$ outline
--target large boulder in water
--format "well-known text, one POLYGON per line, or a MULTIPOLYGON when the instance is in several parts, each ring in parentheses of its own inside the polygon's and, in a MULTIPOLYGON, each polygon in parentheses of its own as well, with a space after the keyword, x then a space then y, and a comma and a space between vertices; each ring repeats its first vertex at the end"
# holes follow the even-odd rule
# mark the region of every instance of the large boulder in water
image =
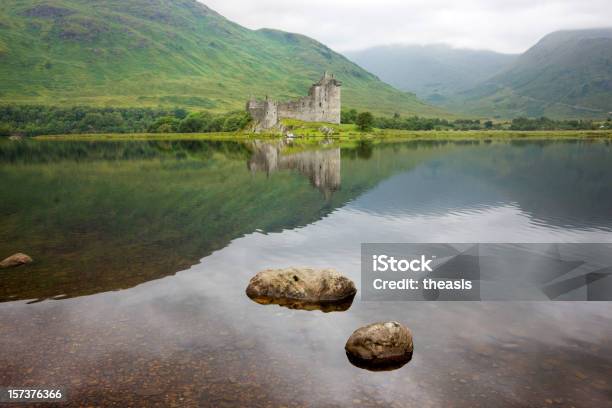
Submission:
POLYGON ((353 281, 333 269, 323 269, 317 270, 309 268, 287 268, 285 269, 269 269, 259 272, 250 281, 245 293, 252 299, 261 304, 277 304, 285 307, 310 310, 321 310, 325 312, 348 310, 356 293, 356 288, 353 281))
POLYGON ((25 254, 21 253, 17 253, 8 257, 0 262, 0 269, 9 268, 31 263, 33 262, 33 259, 29 256, 25 254))
POLYGON ((412 335, 409 329, 400 323, 393 321, 387 322, 379 322, 362 327, 353 332, 345 346, 345 350, 350 361, 358 367, 373 370, 388 370, 398 368, 402 366, 411 360, 413 351, 413 342, 412 335))

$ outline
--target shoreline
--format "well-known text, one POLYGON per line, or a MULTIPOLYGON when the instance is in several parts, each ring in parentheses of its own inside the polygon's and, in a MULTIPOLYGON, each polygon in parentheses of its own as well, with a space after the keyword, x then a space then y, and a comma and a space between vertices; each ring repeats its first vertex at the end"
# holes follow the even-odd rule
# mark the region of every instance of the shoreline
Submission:
MULTIPOLYGON (((345 142, 355 142, 364 141, 375 142, 430 141, 464 141, 521 140, 608 140, 612 139, 612 130, 599 130, 577 131, 568 130, 552 131, 518 131, 496 130, 458 131, 417 131, 381 130, 377 129, 371 132, 353 132, 330 136, 301 135, 288 139, 297 144, 320 141, 345 142)), ((288 138, 278 134, 218 132, 220 133, 150 133, 112 134, 108 133, 94 134, 42 135, 24 139, 29 139, 45 141, 106 141, 159 140, 190 140, 233 141, 272 140, 283 140, 288 138)))

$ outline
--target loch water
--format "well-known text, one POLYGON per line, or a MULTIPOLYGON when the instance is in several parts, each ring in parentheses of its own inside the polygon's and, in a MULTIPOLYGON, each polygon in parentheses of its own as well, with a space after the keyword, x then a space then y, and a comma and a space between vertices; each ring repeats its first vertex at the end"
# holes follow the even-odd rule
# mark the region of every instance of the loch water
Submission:
POLYGON ((261 269, 299 266, 335 268, 354 280, 360 289, 360 244, 364 242, 475 242, 612 243, 612 144, 605 141, 541 141, 411 142, 375 145, 365 142, 349 147, 320 146, 304 149, 268 142, 227 142, 192 140, 161 141, 0 141, 0 258, 25 251, 36 260, 30 265, 0 271, 0 386, 65 388, 69 402, 61 406, 302 407, 388 406, 393 407, 601 407, 612 406, 612 302, 365 302, 357 296, 347 311, 327 313, 256 304, 244 294, 250 277, 261 269), (355 328, 382 320, 398 320, 412 329, 415 347, 412 361, 395 371, 371 372, 351 365, 343 346, 355 328))

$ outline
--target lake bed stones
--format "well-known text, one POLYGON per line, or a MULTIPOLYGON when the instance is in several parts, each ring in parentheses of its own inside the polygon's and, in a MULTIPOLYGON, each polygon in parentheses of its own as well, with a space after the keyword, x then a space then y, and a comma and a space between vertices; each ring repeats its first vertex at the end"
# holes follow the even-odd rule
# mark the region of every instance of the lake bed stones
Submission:
POLYGON ((349 360, 352 364, 358 367, 374 371, 380 371, 396 369, 404 365, 411 360, 413 352, 413 341, 412 334, 407 327, 395 321, 374 323, 360 328, 354 331, 346 343, 345 348, 346 353, 349 360))
POLYGON ((353 281, 333 269, 292 268, 281 269, 267 269, 256 274, 250 281, 246 290, 247 296, 256 302, 262 304, 275 304, 294 309, 315 310, 320 310, 324 312, 347 310, 351 305, 357 290, 353 281))
POLYGON ((33 259, 29 256, 23 253, 16 253, 6 258, 0 262, 0 269, 10 268, 32 263, 33 259))

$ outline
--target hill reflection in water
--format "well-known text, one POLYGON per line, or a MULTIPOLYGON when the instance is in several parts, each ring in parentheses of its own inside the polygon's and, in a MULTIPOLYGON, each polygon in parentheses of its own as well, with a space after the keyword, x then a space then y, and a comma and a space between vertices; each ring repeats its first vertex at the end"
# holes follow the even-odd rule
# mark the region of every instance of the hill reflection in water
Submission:
POLYGON ((612 208, 610 145, 605 143, 551 142, 474 143, 418 142, 341 149, 332 147, 295 151, 276 143, 252 142, 160 141, 150 142, 44 142, 0 143, 0 182, 7 193, 0 204, 0 255, 21 251, 31 254, 38 261, 24 273, 22 268, 3 272, 0 300, 64 298, 126 288, 176 273, 190 266, 239 237, 258 231, 268 233, 289 230, 313 223, 355 200, 352 209, 382 215, 398 223, 427 216, 476 214, 490 208, 513 208, 532 219, 532 225, 516 234, 537 240, 542 228, 555 228, 557 239, 573 239, 580 230, 610 231, 612 208))
MULTIPOLYGON (((4 221, 0 227, 0 254, 26 250, 37 260, 25 274, 19 268, 3 273, 0 300, 64 298, 126 288, 188 268, 203 257, 227 245, 231 240, 255 231, 274 232, 306 225, 323 217, 368 189, 398 169, 390 167, 373 174, 363 172, 346 183, 346 189, 340 191, 340 149, 313 150, 284 155, 278 146, 259 143, 188 141, 116 142, 43 142, 27 141, 22 143, 4 143, 0 145, 0 167, 2 188, 11 192, 0 204, 0 212, 4 221), (259 159, 267 148, 277 153, 278 161, 259 159), (263 173, 256 171, 260 163, 270 170, 263 173)), ((349 169, 363 166, 362 159, 345 158, 349 169)))

